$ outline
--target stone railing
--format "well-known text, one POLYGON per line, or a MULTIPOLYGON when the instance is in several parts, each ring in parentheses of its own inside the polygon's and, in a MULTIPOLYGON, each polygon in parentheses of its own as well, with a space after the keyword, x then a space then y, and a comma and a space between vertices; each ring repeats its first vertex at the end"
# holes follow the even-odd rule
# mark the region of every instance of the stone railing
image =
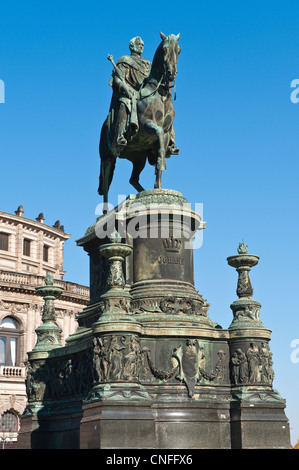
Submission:
POLYGON ((26 369, 25 367, 17 366, 0 366, 0 377, 6 377, 10 378, 17 377, 22 377, 24 378, 26 374, 26 369))
MULTIPOLYGON (((0 270, 0 283, 5 283, 16 284, 24 286, 32 287, 44 285, 45 281, 45 277, 43 276, 28 273, 21 273, 9 271, 0 270)), ((89 296, 89 289, 88 287, 71 282, 62 280, 58 280, 54 279, 54 284, 64 288, 64 292, 67 293, 76 294, 88 298, 89 296)))

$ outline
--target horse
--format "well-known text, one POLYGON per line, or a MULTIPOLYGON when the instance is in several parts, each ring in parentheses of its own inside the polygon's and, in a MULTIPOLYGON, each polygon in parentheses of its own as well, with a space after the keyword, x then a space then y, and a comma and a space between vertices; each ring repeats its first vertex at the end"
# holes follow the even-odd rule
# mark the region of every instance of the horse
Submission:
MULTIPOLYGON (((120 151, 118 157, 127 159, 132 162, 133 168, 129 183, 139 192, 144 190, 139 181, 140 174, 144 168, 147 160, 149 164, 155 166, 155 173, 156 177, 154 187, 160 189, 162 171, 166 171, 165 159, 176 153, 178 149, 172 150, 174 143, 173 121, 175 115, 172 96, 173 83, 177 74, 177 66, 178 56, 181 50, 178 42, 181 34, 167 36, 160 32, 161 41, 154 55, 149 75, 142 81, 137 100, 137 112, 139 127, 138 131, 127 143, 126 147, 120 151)), ((109 149, 108 142, 108 117, 102 126, 99 149, 101 164, 98 193, 104 196, 104 203, 108 203, 108 191, 111 184, 115 168, 116 158, 109 149)))

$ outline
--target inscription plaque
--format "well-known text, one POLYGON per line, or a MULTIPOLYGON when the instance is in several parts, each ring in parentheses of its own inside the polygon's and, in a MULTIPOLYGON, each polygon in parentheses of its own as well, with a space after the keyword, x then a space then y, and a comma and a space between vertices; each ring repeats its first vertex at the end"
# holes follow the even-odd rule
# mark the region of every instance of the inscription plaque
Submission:
POLYGON ((192 250, 185 248, 185 243, 184 239, 173 238, 173 236, 166 238, 136 238, 134 241, 134 282, 155 279, 169 279, 178 280, 193 283, 193 255, 192 250))

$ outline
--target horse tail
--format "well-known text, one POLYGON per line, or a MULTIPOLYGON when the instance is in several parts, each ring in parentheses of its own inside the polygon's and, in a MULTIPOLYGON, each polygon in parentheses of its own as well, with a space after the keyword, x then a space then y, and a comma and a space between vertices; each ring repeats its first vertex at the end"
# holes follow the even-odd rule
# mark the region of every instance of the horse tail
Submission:
POLYGON ((112 181, 113 176, 116 162, 116 158, 111 158, 113 159, 106 160, 102 160, 101 163, 101 167, 99 181, 99 186, 98 191, 99 195, 103 195, 107 194, 112 181))
MULTIPOLYGON (((99 186, 98 191, 99 195, 104 195, 104 199, 107 199, 108 193, 109 188, 112 181, 113 176, 115 167, 116 159, 108 148, 107 137, 108 128, 107 123, 107 119, 102 126, 99 147, 99 151, 101 160, 101 164, 99 180, 99 186)), ((104 201, 107 202, 107 200, 104 201)))

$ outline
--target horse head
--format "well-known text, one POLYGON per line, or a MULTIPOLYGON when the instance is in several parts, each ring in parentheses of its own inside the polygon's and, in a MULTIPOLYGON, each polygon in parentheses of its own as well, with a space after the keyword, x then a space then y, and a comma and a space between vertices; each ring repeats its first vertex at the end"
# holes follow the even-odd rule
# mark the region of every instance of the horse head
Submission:
POLYGON ((178 56, 181 51, 181 49, 178 43, 180 36, 180 34, 177 35, 171 34, 167 36, 160 32, 160 34, 162 41, 159 47, 160 53, 162 56, 162 60, 164 67, 165 78, 169 82, 173 82, 177 74, 177 66, 178 56))
POLYGON ((178 56, 181 51, 180 47, 178 43, 180 36, 180 34, 177 35, 171 34, 167 36, 160 32, 160 34, 162 41, 157 49, 153 59, 151 71, 151 76, 156 78, 158 82, 160 78, 164 79, 164 83, 166 82, 168 83, 174 81, 177 74, 177 66, 178 56))

